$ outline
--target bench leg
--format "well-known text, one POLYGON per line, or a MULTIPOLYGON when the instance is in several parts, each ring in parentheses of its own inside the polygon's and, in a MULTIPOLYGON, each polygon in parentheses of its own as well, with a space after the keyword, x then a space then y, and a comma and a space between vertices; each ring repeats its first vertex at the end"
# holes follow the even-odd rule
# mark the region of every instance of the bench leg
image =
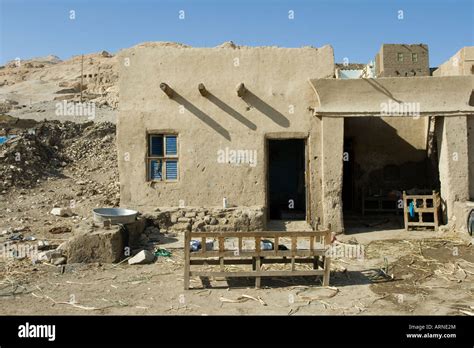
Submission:
POLYGON ((189 263, 185 263, 184 280, 184 290, 188 290, 189 289, 190 279, 190 270, 189 263))
POLYGON ((332 260, 328 257, 324 257, 324 269, 323 282, 323 286, 329 286, 330 274, 330 260, 332 260))
POLYGON ((184 257, 184 289, 187 290, 189 289, 190 279, 190 243, 191 237, 189 232, 186 232, 185 237, 185 241, 184 246, 185 244, 184 257))
MULTIPOLYGON (((256 271, 260 272, 261 268, 261 260, 258 256, 255 260, 255 265, 256 271)), ((261 277, 259 276, 258 275, 255 279, 255 288, 259 289, 261 285, 261 277)))
POLYGON ((224 258, 222 257, 219 258, 220 267, 220 271, 223 272, 225 271, 224 264, 224 258))
POLYGON ((315 256, 313 260, 313 269, 316 270, 318 269, 319 265, 318 266, 319 260, 319 256, 315 256))

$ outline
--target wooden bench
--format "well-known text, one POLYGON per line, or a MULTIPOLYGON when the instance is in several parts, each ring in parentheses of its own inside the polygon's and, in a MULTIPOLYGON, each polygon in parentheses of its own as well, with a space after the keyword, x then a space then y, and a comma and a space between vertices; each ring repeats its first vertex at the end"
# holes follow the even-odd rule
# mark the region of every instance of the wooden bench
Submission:
POLYGON ((327 253, 331 240, 331 233, 329 229, 322 231, 292 232, 283 231, 257 232, 185 232, 185 255, 184 288, 189 290, 190 277, 194 276, 205 277, 255 277, 255 287, 260 289, 261 277, 323 276, 323 286, 329 286, 330 270, 330 258, 327 253), (262 270, 262 264, 286 264, 291 263, 291 270, 262 270), (213 271, 191 270, 191 266, 198 265, 220 265, 220 271, 213 271), (252 265, 252 270, 242 271, 225 271, 225 265, 252 265), (312 263, 314 269, 304 270, 296 270, 296 263, 312 263), (273 244, 273 250, 261 250, 261 240, 270 240, 273 244), (201 242, 201 249, 197 251, 190 251, 190 244, 193 239, 201 242), (207 250, 206 243, 210 238, 218 243, 217 250, 207 250), (225 241, 230 239, 238 242, 232 249, 225 249, 225 241), (280 250, 280 241, 289 240, 289 247, 285 250, 280 250), (298 248, 298 241, 307 243, 307 248, 298 248), (249 241, 253 245, 253 249, 244 248, 249 241))

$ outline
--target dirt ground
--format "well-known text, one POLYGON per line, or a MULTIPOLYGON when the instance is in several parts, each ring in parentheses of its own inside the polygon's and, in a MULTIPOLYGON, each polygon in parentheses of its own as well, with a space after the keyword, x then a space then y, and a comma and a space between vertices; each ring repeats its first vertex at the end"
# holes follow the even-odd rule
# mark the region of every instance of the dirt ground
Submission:
MULTIPOLYGON (((474 255, 471 241, 451 237, 425 237, 421 231, 420 236, 374 241, 364 244, 364 259, 339 258, 332 262, 331 287, 322 288, 320 278, 280 278, 262 279, 262 289, 255 289, 253 279, 220 279, 207 282, 197 278, 191 280, 192 290, 183 291, 183 250, 179 242, 169 246, 161 245, 173 252, 171 257, 159 257, 155 263, 147 265, 109 264, 71 264, 60 266, 45 264, 32 265, 28 259, 20 261, 10 259, 0 263, 0 302, 1 314, 8 315, 57 315, 61 314, 78 315, 86 314, 133 315, 249 315, 253 314, 274 315, 385 315, 389 314, 436 315, 465 315, 473 312, 474 307, 474 255)), ((339 240, 354 240, 354 236, 338 236, 339 240)), ((390 231, 380 232, 389 235, 390 231)))

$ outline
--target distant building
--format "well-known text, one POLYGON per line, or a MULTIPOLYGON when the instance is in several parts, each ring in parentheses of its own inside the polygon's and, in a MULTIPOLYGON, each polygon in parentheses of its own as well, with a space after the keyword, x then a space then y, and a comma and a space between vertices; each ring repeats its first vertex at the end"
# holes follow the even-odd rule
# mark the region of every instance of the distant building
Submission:
POLYGON ((335 64, 336 68, 335 69, 335 77, 339 79, 343 79, 366 78, 375 78, 375 62, 371 62, 368 64, 359 64, 355 63, 345 64, 335 64))
POLYGON ((401 77, 424 76, 430 76, 428 46, 424 44, 383 44, 375 59, 376 75, 378 77, 401 77))
POLYGON ((453 56, 446 62, 440 65, 437 70, 433 71, 433 76, 441 76, 464 75, 474 75, 474 45, 469 47, 465 47, 461 49, 453 56))

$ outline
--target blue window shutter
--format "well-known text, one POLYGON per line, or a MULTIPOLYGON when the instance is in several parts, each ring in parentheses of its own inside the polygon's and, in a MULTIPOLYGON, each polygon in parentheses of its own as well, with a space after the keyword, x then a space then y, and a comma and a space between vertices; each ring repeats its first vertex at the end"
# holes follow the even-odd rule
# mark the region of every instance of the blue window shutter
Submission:
POLYGON ((153 180, 162 180, 162 161, 160 160, 151 160, 150 163, 150 178, 153 180))
POLYGON ((166 163, 166 179, 169 180, 177 180, 178 176, 178 161, 174 160, 167 160, 166 163))
POLYGON ((155 156, 163 156, 163 137, 161 136, 151 136, 150 139, 150 155, 155 156))
POLYGON ((177 155, 177 136, 166 136, 166 155, 177 155))

